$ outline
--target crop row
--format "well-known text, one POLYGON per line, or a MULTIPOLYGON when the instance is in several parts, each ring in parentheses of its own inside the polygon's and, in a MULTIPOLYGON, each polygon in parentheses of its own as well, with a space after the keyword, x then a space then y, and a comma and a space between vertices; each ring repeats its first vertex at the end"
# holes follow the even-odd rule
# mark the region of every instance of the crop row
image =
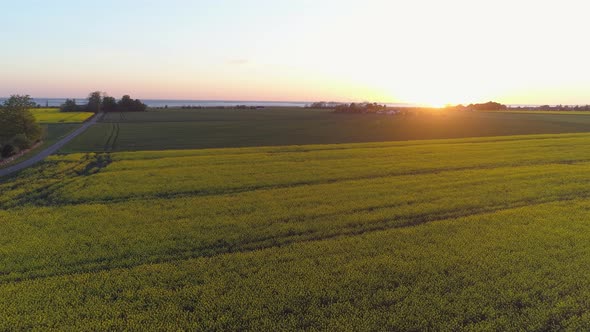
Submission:
MULTIPOLYGON (((196 172, 205 162, 197 158, 194 167, 162 167, 159 159, 143 160, 144 165, 155 164, 153 169, 117 170, 118 163, 124 163, 118 155, 84 155, 80 154, 53 158, 47 163, 3 185, 3 205, 8 208, 0 213, 4 228, 0 237, 5 255, 0 256, 0 280, 8 281, 142 264, 180 258, 206 256, 235 251, 246 251, 398 227, 405 227, 438 220, 548 202, 587 197, 590 193, 586 185, 590 177, 590 162, 531 164, 528 159, 517 167, 480 167, 403 175, 391 175, 378 173, 390 169, 395 173, 396 166, 387 167, 387 159, 366 169, 357 168, 358 160, 351 158, 331 172, 334 159, 328 159, 326 169, 321 162, 294 163, 288 167, 282 161, 255 169, 245 165, 229 166, 225 172, 234 171, 234 176, 229 178, 216 174, 214 167, 203 173, 196 172), (240 167, 247 175, 237 174, 240 167)), ((517 155, 511 163, 518 163, 517 155)))
MULTIPOLYGON (((54 189, 49 197, 52 203, 83 203, 130 199, 136 197, 174 197, 180 195, 204 195, 234 193, 252 190, 336 182, 345 180, 366 179, 455 171, 482 170, 507 167, 537 166, 544 169, 550 169, 559 165, 581 165, 590 160, 590 150, 585 148, 590 141, 589 137, 577 135, 551 139, 526 140, 512 140, 496 142, 460 142, 448 141, 444 144, 401 145, 341 145, 336 148, 311 148, 307 147, 278 149, 245 149, 238 154, 218 149, 219 153, 198 151, 115 153, 108 156, 113 162, 91 176, 76 176, 63 184, 61 172, 58 178, 62 185, 54 189)), ((71 161, 75 158, 90 163, 94 155, 79 154, 51 158, 52 165, 71 161)), ((19 180, 0 185, 3 198, 9 205, 19 180), (1 188, 11 187, 13 192, 1 188)), ((54 180, 49 175, 31 185, 29 180, 21 180, 21 191, 31 192, 30 187, 54 180)), ((53 172, 52 167, 43 166, 41 172, 53 172)), ((20 178, 27 178, 31 171, 20 178)), ((28 203, 39 202, 34 199, 28 203)))

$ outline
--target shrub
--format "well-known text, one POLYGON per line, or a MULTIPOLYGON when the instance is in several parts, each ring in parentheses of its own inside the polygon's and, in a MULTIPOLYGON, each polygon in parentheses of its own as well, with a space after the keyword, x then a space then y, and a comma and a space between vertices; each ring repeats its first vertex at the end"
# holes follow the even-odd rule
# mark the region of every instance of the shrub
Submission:
POLYGON ((14 138, 10 141, 12 141, 12 145, 16 147, 20 150, 23 150, 28 148, 31 147, 31 146, 33 142, 24 134, 18 134, 14 136, 14 138))
POLYGON ((0 152, 0 156, 3 158, 7 158, 13 156, 15 153, 16 155, 16 150, 14 146, 10 144, 6 144, 2 146, 2 148, 0 152))

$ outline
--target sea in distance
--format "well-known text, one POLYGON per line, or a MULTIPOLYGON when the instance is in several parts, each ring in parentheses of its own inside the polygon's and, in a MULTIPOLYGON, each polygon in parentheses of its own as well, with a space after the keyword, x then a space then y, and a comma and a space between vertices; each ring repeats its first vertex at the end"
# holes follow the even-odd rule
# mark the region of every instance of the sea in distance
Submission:
MULTIPOLYGON (((311 102, 267 101, 235 101, 213 100, 184 100, 162 99, 140 99, 149 107, 163 107, 167 106, 172 108, 174 107, 191 106, 214 107, 224 106, 229 107, 240 105, 255 106, 278 107, 304 107, 311 102)), ((66 98, 33 98, 34 102, 44 107, 58 107, 65 102, 66 98)), ((81 105, 86 103, 86 98, 73 98, 81 105)), ((0 98, 0 103, 4 102, 7 98, 0 98)))
MULTIPOLYGON (((233 107, 239 105, 269 107, 304 107, 311 104, 313 102, 299 101, 247 101, 215 100, 186 100, 164 99, 140 99, 149 107, 163 107, 176 108, 186 106, 217 107, 233 107)), ((58 107, 64 103, 67 98, 34 98, 33 101, 42 107, 58 107)), ((409 107, 424 106, 422 105, 407 103, 379 103, 392 107, 409 107)), ((74 98, 80 105, 85 104, 87 98, 74 98)), ((511 107, 526 106, 524 107, 539 106, 537 105, 508 105, 511 107)), ((7 98, 0 98, 0 103, 4 102, 7 98)))

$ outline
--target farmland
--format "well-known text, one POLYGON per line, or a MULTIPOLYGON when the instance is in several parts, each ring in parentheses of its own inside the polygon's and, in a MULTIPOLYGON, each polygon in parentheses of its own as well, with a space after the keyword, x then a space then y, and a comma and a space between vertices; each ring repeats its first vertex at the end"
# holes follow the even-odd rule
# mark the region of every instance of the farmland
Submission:
POLYGON ((543 114, 564 115, 590 115, 590 111, 574 111, 552 110, 529 110, 509 109, 511 110, 492 111, 490 112, 499 113, 509 113, 532 114, 543 114))
POLYGON ((77 112, 67 113, 59 112, 59 109, 55 108, 36 108, 30 110, 33 114, 37 122, 41 125, 43 132, 41 139, 42 143, 28 152, 23 156, 10 163, 1 165, 0 169, 23 161, 34 156, 36 152, 44 149, 58 141, 61 138, 78 128, 82 122, 88 119, 94 113, 82 112, 77 112))
POLYGON ((161 110, 137 113, 112 113, 107 115, 101 124, 95 126, 77 138, 65 148, 63 152, 90 152, 241 147, 372 142, 403 140, 457 138, 485 136, 570 133, 590 131, 590 114, 532 114, 489 112, 447 112, 400 116, 356 114, 333 114, 328 111, 279 108, 275 109, 251 110, 208 109, 198 110, 161 110))
POLYGON ((590 262, 590 186, 590 134, 556 134, 353 144, 327 144, 191 150, 131 151, 122 136, 126 119, 116 121, 122 128, 113 152, 74 153, 50 157, 46 162, 0 182, 0 252, 0 329, 95 329, 294 330, 298 329, 373 330, 477 329, 494 330, 588 329, 590 325, 588 266, 590 262))
POLYGON ((36 108, 31 110, 35 118, 40 124, 57 123, 79 123, 84 121, 91 117, 95 113, 87 112, 62 112, 57 108, 36 108))

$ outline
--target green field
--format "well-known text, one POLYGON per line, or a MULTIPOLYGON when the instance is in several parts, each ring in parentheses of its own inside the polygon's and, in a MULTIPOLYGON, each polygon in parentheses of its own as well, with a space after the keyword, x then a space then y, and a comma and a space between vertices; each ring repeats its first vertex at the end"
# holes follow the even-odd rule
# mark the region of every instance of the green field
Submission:
POLYGON ((58 108, 38 108, 34 109, 30 109, 38 123, 44 124, 53 123, 79 123, 83 122, 92 116, 95 113, 87 112, 60 112, 58 108))
POLYGON ((590 134, 566 134, 493 137, 470 139, 276 147, 69 154, 57 156, 0 183, 0 330, 56 329, 65 330, 299 330, 303 329, 350 330, 586 330, 590 328, 590 268, 590 148, 590 134))
POLYGON ((371 115, 367 114, 336 114, 326 111, 281 108, 257 110, 222 110, 216 109, 194 110, 163 110, 140 113, 108 113, 102 123, 90 129, 66 147, 63 152, 89 152, 239 147, 347 143, 488 136, 590 132, 590 117, 586 114, 532 114, 485 112, 454 112, 428 113, 406 116, 371 115))

